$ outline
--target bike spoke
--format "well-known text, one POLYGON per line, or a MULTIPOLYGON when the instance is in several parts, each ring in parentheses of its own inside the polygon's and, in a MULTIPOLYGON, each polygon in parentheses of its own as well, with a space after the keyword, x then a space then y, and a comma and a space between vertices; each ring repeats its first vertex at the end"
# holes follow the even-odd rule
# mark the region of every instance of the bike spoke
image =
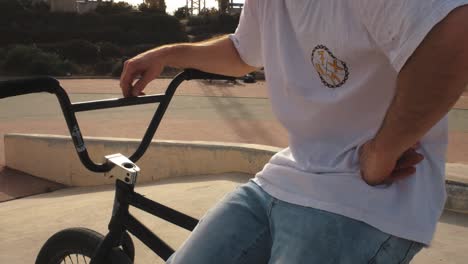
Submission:
POLYGON ((71 254, 66 256, 61 260, 60 264, 65 264, 70 263, 72 264, 77 263, 77 264, 81 263, 88 264, 91 259, 85 255, 83 254, 71 254), (75 257, 72 256, 75 255, 75 257), (76 263, 75 261, 76 258, 76 263))

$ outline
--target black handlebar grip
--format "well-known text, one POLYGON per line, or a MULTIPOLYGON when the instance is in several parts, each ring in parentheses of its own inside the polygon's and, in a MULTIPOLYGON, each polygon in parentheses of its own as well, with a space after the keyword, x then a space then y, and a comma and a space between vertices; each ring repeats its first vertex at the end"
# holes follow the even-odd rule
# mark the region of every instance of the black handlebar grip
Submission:
POLYGON ((235 77, 209 73, 193 69, 186 69, 185 71, 187 78, 186 80, 205 79, 212 80, 226 80, 233 81, 237 78, 235 77))
POLYGON ((51 77, 37 77, 35 78, 30 78, 11 80, 4 81, 0 81, 0 99, 10 97, 27 94, 34 93, 42 92, 55 93, 60 87, 59 82, 55 79, 51 77))

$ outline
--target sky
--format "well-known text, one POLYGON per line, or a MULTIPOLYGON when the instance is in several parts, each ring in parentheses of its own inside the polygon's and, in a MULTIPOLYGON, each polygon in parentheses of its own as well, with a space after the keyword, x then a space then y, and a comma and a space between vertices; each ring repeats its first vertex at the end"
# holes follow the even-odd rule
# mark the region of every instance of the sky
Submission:
MULTIPOLYGON (((180 7, 185 6, 186 2, 186 0, 167 0, 165 1, 167 8, 167 12, 171 14, 180 7)), ((207 8, 216 7, 218 6, 217 1, 213 0, 206 0, 206 6, 207 8)), ((143 0, 122 0, 129 3, 133 5, 137 5, 143 2, 143 0)), ((238 3, 242 3, 245 1, 241 0, 236 0, 233 2, 238 3)), ((114 2, 117 2, 121 0, 119 0, 114 0, 114 2)))

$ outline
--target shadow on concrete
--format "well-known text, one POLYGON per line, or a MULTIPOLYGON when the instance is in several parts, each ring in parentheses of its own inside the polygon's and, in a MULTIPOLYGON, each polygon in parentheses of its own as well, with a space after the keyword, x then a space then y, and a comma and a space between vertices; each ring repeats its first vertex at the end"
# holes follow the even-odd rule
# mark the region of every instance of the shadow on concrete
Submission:
POLYGON ((10 169, 6 167, 0 166, 0 202, 4 202, 7 201, 21 198, 33 195, 45 193, 54 191, 65 187, 64 185, 49 181, 41 179, 36 177, 16 170, 10 169))
MULTIPOLYGON (((139 188, 161 185, 167 185, 183 183, 193 183, 206 182, 207 185, 212 185, 216 181, 224 181, 231 182, 239 184, 247 182, 247 181, 254 176, 252 175, 241 173, 222 173, 224 174, 210 175, 205 175, 187 176, 164 179, 150 183, 141 184, 137 184, 135 188, 135 192, 139 192, 139 188)), ((65 197, 69 197, 79 195, 103 192, 112 191, 115 189, 115 185, 102 185, 100 186, 78 187, 68 187, 66 192, 59 191, 55 191, 44 194, 40 196, 33 196, 27 198, 29 199, 58 198, 65 197), (69 190, 73 190, 73 192, 67 191, 69 190)), ((203 186, 201 187, 195 187, 202 190, 203 186)))
MULTIPOLYGON (((235 102, 231 100, 226 100, 230 97, 235 97, 230 89, 223 90, 223 97, 217 97, 214 89, 219 89, 221 88, 219 84, 215 85, 210 85, 209 81, 205 81, 205 85, 202 89, 205 95, 212 104, 213 106, 222 117, 225 120, 229 120, 228 126, 230 126, 240 138, 243 141, 254 138, 260 137, 269 145, 275 145, 275 138, 270 130, 269 130, 259 122, 252 126, 252 123, 246 122, 244 120, 253 114, 247 110, 244 105, 235 102), (243 118, 233 118, 237 116, 243 118)), ((226 87, 231 87, 235 84, 229 83, 225 83, 226 87)))
POLYGON ((248 179, 253 178, 253 175, 247 174, 245 173, 233 172, 231 173, 227 173, 212 175, 202 175, 178 177, 171 178, 165 179, 160 180, 154 183, 141 185, 142 186, 159 185, 166 184, 187 183, 205 182, 216 181, 227 181, 235 183, 244 183, 248 181, 248 179))
MULTIPOLYGON (((244 86, 245 88, 245 85, 237 80, 232 81, 222 80, 200 80, 200 82, 204 84, 204 87, 210 86, 214 86, 217 88, 231 88, 237 86, 244 86)), ((224 97, 224 94, 223 95, 224 97)))
POLYGON ((439 222, 462 227, 468 227, 468 215, 460 213, 449 211, 444 211, 444 212, 439 220, 439 222))

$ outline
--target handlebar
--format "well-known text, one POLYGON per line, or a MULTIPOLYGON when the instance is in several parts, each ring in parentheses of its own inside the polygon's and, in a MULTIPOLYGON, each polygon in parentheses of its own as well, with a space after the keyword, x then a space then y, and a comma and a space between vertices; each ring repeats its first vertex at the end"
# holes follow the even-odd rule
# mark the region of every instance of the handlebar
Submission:
POLYGON ((55 79, 50 77, 40 77, 36 78, 32 78, 2 81, 0 83, 0 99, 14 96, 35 93, 43 92, 54 93, 60 88, 59 82, 55 79))
POLYGON ((169 85, 164 94, 160 94, 126 98, 102 100, 85 102, 71 103, 66 91, 61 87, 59 81, 51 77, 42 77, 0 81, 0 99, 10 97, 34 93, 45 92, 55 94, 59 102, 77 153, 83 165, 89 170, 95 172, 108 172, 113 166, 106 163, 96 163, 90 159, 89 155, 78 124, 75 113, 79 112, 127 106, 155 103, 159 103, 154 115, 137 149, 129 158, 132 162, 136 163, 143 155, 146 151, 175 92, 178 87, 183 81, 201 79, 222 80, 234 80, 234 77, 208 73, 192 69, 187 69, 176 76, 169 85))

